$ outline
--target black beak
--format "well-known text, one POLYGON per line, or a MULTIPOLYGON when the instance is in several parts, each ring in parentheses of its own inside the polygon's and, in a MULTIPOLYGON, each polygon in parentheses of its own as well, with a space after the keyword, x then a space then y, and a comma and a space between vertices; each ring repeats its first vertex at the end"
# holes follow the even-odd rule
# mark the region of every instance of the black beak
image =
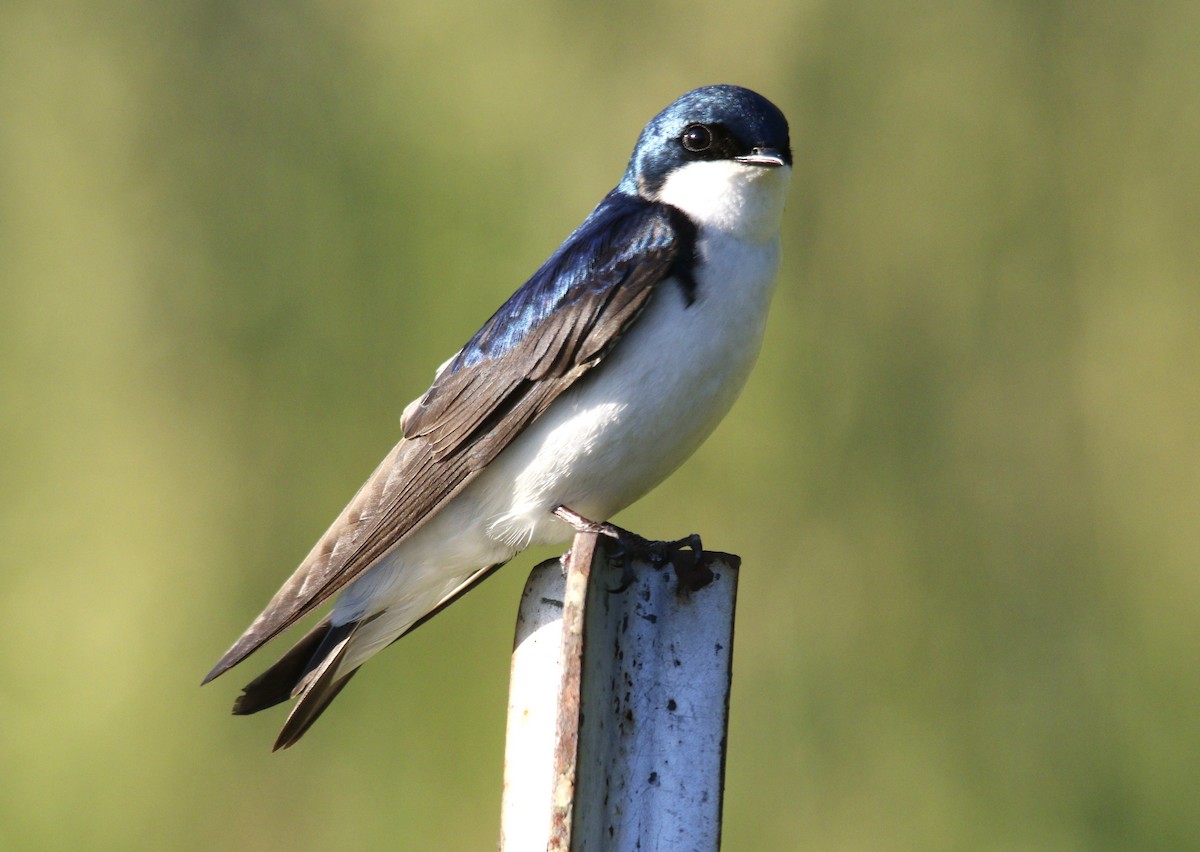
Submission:
POLYGON ((788 163, 782 152, 777 149, 764 147, 754 147, 749 154, 734 157, 735 162, 771 168, 784 166, 788 163))

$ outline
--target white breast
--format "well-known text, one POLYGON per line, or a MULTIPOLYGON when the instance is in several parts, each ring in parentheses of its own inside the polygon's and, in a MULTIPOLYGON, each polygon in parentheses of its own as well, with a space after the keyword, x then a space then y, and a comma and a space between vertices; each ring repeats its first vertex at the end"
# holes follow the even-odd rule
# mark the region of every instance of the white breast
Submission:
POLYGON ((741 391, 759 351, 778 264, 779 207, 787 180, 786 170, 754 169, 746 181, 747 167, 726 162, 737 181, 723 181, 721 197, 740 211, 736 216, 695 209, 702 193, 686 182, 664 186, 699 225, 696 299, 688 305, 683 289, 672 280, 661 284, 645 312, 601 366, 558 400, 481 474, 468 490, 479 508, 487 507, 489 535, 512 546, 566 541, 571 531, 549 513, 562 503, 595 520, 604 520, 642 496, 678 467, 714 429, 741 391), (760 208, 770 207, 773 227, 764 228, 760 208))

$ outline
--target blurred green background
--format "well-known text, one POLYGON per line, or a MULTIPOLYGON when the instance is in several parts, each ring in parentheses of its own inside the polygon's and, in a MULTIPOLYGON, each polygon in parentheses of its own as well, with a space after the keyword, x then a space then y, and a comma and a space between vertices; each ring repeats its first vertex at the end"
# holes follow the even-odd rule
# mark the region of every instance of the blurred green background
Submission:
POLYGON ((0 429, 4 639, 0 654, 0 847, 4 849, 493 849, 497 834, 509 641, 529 554, 369 667, 295 750, 268 753, 283 713, 230 718, 233 695, 281 646, 202 690, 198 683, 396 439, 400 409, 617 180, 643 123, 694 85, 732 81, 763 91, 790 116, 796 160, 780 285, 761 362, 738 407, 685 469, 619 520, 652 537, 702 531, 708 546, 743 554, 725 829, 727 850, 1185 849, 1200 845, 1200 5, 1193 2, 650 2, 451 5, 429 2, 6 2, 0 6, 0 429))

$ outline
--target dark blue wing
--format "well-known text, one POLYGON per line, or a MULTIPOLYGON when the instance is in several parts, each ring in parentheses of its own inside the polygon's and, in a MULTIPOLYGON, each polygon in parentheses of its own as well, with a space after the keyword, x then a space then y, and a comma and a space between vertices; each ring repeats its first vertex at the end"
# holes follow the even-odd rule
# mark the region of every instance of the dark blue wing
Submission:
POLYGON ((598 362, 637 317, 656 285, 673 274, 687 290, 694 256, 694 227, 682 214, 672 208, 613 191, 536 273, 482 327, 445 369, 406 421, 406 437, 429 439, 436 457, 444 458, 468 447, 489 459, 569 385, 598 362))
POLYGON ((571 309, 581 300, 607 292, 624 284, 623 279, 644 263, 656 265, 663 251, 674 255, 678 238, 666 208, 623 193, 612 192, 542 266, 483 326, 464 347, 448 368, 451 373, 483 362, 500 358, 512 350, 557 312, 571 309))

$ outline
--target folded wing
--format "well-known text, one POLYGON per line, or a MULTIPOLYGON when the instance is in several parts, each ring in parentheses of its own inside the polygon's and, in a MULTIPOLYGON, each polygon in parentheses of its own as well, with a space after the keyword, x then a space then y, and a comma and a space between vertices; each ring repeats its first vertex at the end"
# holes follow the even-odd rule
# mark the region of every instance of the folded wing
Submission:
POLYGON ((695 250, 694 227, 679 210, 613 191, 548 261, 501 307, 443 370, 421 400, 406 412, 403 437, 268 605, 204 680, 211 681, 324 602, 403 541, 465 487, 500 452, 570 386, 599 363, 634 322, 659 284, 672 277, 688 283, 695 250))

